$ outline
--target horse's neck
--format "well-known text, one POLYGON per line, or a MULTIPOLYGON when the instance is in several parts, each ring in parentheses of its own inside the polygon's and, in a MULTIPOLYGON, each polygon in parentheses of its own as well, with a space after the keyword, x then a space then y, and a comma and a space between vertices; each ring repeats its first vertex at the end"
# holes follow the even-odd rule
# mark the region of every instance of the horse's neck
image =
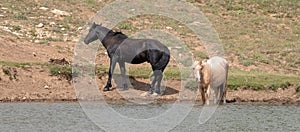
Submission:
POLYGON ((105 48, 107 47, 107 44, 104 44, 106 36, 108 35, 111 30, 107 29, 109 28, 102 27, 102 28, 98 30, 98 39, 101 41, 105 48))

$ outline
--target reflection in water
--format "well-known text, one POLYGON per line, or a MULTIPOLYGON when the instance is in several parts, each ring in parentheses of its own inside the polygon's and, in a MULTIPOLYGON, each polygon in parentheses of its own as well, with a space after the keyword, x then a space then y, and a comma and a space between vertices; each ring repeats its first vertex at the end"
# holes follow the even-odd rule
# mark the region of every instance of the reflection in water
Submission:
MULTIPOLYGON (((220 106, 209 121, 202 125, 198 124, 198 120, 202 106, 196 106, 183 122, 171 131, 192 131, 196 132, 201 131, 256 131, 300 131, 299 121, 300 122, 300 106, 260 106, 238 105, 223 105, 225 106, 220 106)), ((81 109, 79 103, 4 103, 0 105, 0 130, 3 131, 78 131, 101 131, 101 129, 95 125, 92 121, 90 121, 81 109)), ((135 113, 136 117, 131 118, 147 118, 169 108, 171 104, 167 104, 165 105, 146 106, 138 105, 113 105, 112 108, 125 116, 134 115, 130 113, 135 113)))

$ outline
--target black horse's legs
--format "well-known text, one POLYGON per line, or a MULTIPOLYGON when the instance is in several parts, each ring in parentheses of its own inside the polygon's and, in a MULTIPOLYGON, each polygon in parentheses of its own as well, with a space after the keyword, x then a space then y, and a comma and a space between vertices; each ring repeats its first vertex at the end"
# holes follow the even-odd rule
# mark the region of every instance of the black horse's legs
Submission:
POLYGON ((155 70, 154 73, 156 77, 155 77, 157 84, 155 89, 155 93, 160 94, 161 92, 160 88, 162 79, 163 77, 162 71, 160 70, 155 70))
POLYGON ((151 76, 151 77, 154 76, 154 78, 151 83, 150 86, 149 92, 151 95, 154 91, 155 84, 157 79, 156 80, 157 76, 153 73, 151 76))
POLYGON ((126 80, 126 75, 125 62, 119 62, 120 71, 121 71, 122 80, 123 90, 127 90, 128 88, 128 86, 126 80))
POLYGON ((110 60, 110 65, 109 70, 107 83, 103 90, 104 91, 109 91, 109 88, 112 87, 111 81, 114 70, 116 64, 116 60, 112 58, 110 60))

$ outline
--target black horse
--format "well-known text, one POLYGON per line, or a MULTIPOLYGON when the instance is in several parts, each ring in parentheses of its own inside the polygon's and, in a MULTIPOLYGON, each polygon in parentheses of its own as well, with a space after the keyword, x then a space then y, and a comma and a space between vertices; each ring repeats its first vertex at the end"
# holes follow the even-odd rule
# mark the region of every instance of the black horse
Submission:
POLYGON ((138 64, 145 62, 150 63, 154 74, 154 79, 151 83, 149 91, 152 95, 153 92, 160 94, 160 89, 161 81, 163 77, 163 72, 169 62, 170 56, 170 52, 168 48, 157 40, 149 39, 133 39, 129 38, 121 32, 115 32, 101 25, 93 23, 84 41, 85 44, 88 44, 98 39, 99 39, 104 47, 105 47, 110 58, 110 64, 109 71, 108 75, 109 75, 107 83, 103 90, 104 91, 109 91, 112 86, 111 83, 112 75, 117 61, 121 70, 123 90, 127 90, 129 88, 125 80, 125 63, 138 64), (155 92, 154 87, 156 83, 155 92))

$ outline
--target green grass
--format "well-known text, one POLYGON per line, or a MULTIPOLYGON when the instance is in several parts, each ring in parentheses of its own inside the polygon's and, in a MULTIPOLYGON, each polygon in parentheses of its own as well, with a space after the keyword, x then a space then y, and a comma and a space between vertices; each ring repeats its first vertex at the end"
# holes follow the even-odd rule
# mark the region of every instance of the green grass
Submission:
POLYGON ((230 69, 229 74, 228 81, 228 85, 230 89, 234 89, 235 90, 239 88, 247 89, 260 90, 271 89, 276 91, 279 88, 286 88, 291 85, 295 85, 299 82, 300 78, 299 76, 290 76, 277 74, 273 74, 261 71, 248 71, 250 72, 243 71, 236 69, 230 69))
POLYGON ((47 41, 58 42, 63 42, 63 39, 61 38, 57 38, 50 37, 46 38, 47 41))
POLYGON ((21 66, 21 68, 33 66, 31 65, 48 65, 48 63, 34 62, 27 62, 21 63, 23 62, 19 63, 21 62, 16 62, 4 61, 0 61, 0 65, 5 66, 16 67, 20 68, 21 66))
MULTIPOLYGON (((182 69, 182 73, 179 68, 175 67, 167 67, 164 72, 164 77, 167 79, 171 79, 180 80, 182 78, 186 78, 191 74, 190 69, 182 69)), ((149 78, 152 72, 152 69, 149 67, 130 67, 128 71, 127 72, 128 75, 133 77, 140 78, 149 78)), ((102 66, 97 66, 96 71, 96 75, 104 76, 107 75, 108 69, 109 69, 108 66, 106 66, 100 65, 102 66)), ((116 70, 115 70, 114 74, 120 74, 120 71, 116 70)))
POLYGON ((68 65, 64 66, 60 65, 49 65, 50 73, 51 76, 60 76, 65 78, 70 81, 71 80, 72 80, 73 75, 76 75, 76 73, 73 74, 72 70, 72 66, 68 65))

